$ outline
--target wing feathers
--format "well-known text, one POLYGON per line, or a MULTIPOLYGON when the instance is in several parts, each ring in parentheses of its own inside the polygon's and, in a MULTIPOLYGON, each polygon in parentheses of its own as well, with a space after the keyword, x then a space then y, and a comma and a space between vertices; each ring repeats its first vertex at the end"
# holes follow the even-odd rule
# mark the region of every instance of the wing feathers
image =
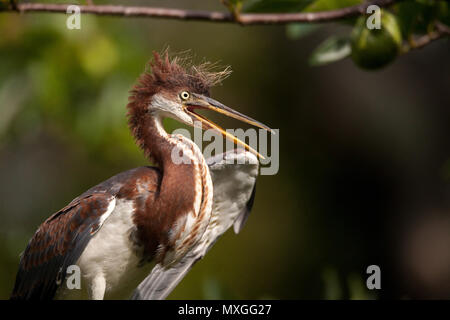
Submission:
POLYGON ((158 264, 153 269, 150 275, 145 278, 134 292, 131 298, 133 300, 161 300, 166 298, 184 277, 200 257, 186 256, 174 266, 167 268, 165 268, 158 264))
POLYGON ((53 215, 43 223, 30 241, 21 258, 14 288, 10 299, 53 299, 58 287, 65 278, 67 267, 77 261, 93 234, 105 220, 104 214, 109 215, 114 208, 115 198, 108 193, 94 193, 77 200, 53 215))
POLYGON ((244 226, 248 218, 253 206, 256 192, 256 182, 253 188, 251 196, 246 205, 239 214, 235 222, 234 223, 234 231, 236 234, 240 233, 240 232, 244 226))
POLYGON ((217 216, 213 218, 217 223, 213 226, 209 226, 202 239, 206 244, 204 248, 193 253, 189 253, 174 265, 166 267, 159 265, 155 266, 149 276, 144 279, 132 295, 131 299, 136 300, 144 300, 165 299, 184 277, 197 261, 202 258, 220 236, 234 224, 234 229, 237 234, 241 230, 247 219, 252 208, 255 195, 255 183, 258 170, 259 164, 255 156, 251 153, 240 150, 232 150, 208 159, 207 160, 213 181, 214 193, 214 202, 212 214, 217 216))

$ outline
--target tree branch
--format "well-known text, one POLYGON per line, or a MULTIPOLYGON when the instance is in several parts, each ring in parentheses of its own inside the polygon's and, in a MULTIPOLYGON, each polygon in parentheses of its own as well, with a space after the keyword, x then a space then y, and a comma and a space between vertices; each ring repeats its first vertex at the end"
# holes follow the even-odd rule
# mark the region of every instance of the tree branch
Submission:
MULTIPOLYGON (((284 24, 296 22, 325 22, 343 19, 365 14, 368 6, 372 5, 376 5, 380 7, 385 7, 392 4, 397 0, 372 0, 360 5, 335 10, 309 13, 282 13, 278 14, 274 13, 260 14, 240 14, 238 18, 229 12, 221 12, 190 10, 149 7, 141 7, 110 5, 85 5, 79 6, 81 13, 99 15, 112 16, 135 17, 162 18, 168 19, 191 20, 217 22, 238 23, 242 25, 273 24, 284 24)), ((11 7, 2 10, 3 12, 12 11, 17 11, 21 13, 37 12, 58 13, 66 13, 68 4, 19 3, 21 4, 16 4, 16 8, 11 7)))
POLYGON ((424 47, 434 41, 444 37, 450 37, 450 28, 440 22, 436 22, 435 24, 435 28, 436 30, 415 39, 410 40, 408 44, 403 48, 402 53, 405 53, 411 50, 415 49, 419 49, 424 47))

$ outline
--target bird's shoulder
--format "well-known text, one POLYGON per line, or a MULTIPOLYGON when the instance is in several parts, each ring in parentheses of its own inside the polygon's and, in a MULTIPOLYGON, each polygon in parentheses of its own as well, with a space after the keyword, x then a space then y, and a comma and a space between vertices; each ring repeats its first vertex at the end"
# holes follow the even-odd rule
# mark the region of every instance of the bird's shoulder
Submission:
POLYGON ((157 191, 161 175, 159 169, 152 167, 139 167, 118 174, 91 188, 73 200, 66 206, 53 214, 41 224, 29 242, 21 257, 15 285, 11 298, 20 299, 51 299, 54 295, 60 280, 65 278, 65 271, 68 266, 76 263, 87 244, 94 234, 99 230, 109 214, 113 211, 118 198, 132 198, 134 194, 146 190, 150 193, 157 191))
POLYGON ((93 193, 107 193, 120 198, 124 198, 132 196, 133 190, 153 192, 157 191, 160 185, 162 176, 161 172, 158 168, 149 166, 142 166, 119 173, 91 188, 72 201, 72 202, 89 195, 93 193), (136 190, 138 189, 145 189, 143 190, 136 190))

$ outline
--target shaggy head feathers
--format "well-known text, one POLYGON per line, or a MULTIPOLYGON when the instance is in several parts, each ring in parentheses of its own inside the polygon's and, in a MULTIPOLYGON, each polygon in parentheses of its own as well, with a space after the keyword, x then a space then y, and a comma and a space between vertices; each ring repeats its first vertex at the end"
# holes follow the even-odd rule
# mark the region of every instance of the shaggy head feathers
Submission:
POLYGON ((216 65, 207 62, 197 66, 192 65, 189 57, 175 57, 171 59, 167 51, 160 54, 153 51, 153 60, 149 64, 149 68, 142 74, 131 92, 130 101, 128 108, 130 112, 138 104, 142 104, 143 101, 148 103, 152 95, 162 92, 168 95, 176 94, 180 91, 185 90, 198 94, 209 95, 209 91, 211 87, 221 83, 231 72, 230 68, 228 67, 221 71, 215 72, 216 65))
POLYGON ((153 59, 149 64, 147 69, 139 78, 130 95, 127 107, 128 111, 128 120, 130 128, 138 144, 142 147, 144 142, 145 126, 150 115, 148 108, 152 98, 156 94, 162 94, 170 99, 176 99, 178 95, 181 91, 187 91, 208 96, 211 87, 218 84, 231 73, 229 66, 221 71, 216 72, 217 64, 203 63, 197 66, 193 65, 189 57, 178 57, 170 58, 167 49, 162 53, 153 52, 153 59))

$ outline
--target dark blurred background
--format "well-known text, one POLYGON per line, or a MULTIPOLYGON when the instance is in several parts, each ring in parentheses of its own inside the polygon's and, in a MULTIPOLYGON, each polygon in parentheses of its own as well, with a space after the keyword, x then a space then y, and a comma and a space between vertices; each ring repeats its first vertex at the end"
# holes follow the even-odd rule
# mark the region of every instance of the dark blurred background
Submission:
MULTIPOLYGON (((243 26, 198 22, 82 16, 81 30, 67 30, 66 16, 53 14, 0 14, 0 270, 0 298, 8 298, 14 282, 20 253, 41 222, 90 187, 121 171, 148 163, 128 132, 125 115, 128 92, 150 58, 152 50, 160 50, 168 46, 175 52, 191 49, 200 62, 202 58, 232 66, 233 75, 212 92, 215 98, 275 128, 280 128, 280 170, 276 176, 260 176, 254 209, 243 232, 236 237, 230 230, 193 269, 169 297, 180 299, 244 298, 309 299, 450 298, 450 125, 450 41, 440 41, 401 57, 388 67, 376 72, 361 71, 349 59, 323 67, 310 67, 307 62, 310 53, 328 34, 349 33, 347 28, 331 23, 298 40, 289 39, 284 26, 243 26), (381 267, 381 290, 368 291, 366 287, 366 268, 373 263, 381 267)), ((181 1, 135 1, 130 3, 160 6, 224 10, 218 1, 181 1)), ((215 119, 228 128, 239 126, 234 120, 215 119)), ((179 125, 169 121, 166 126, 171 130, 179 125)), ((95 1, 99 3, 114 3, 118 1, 95 1)))

